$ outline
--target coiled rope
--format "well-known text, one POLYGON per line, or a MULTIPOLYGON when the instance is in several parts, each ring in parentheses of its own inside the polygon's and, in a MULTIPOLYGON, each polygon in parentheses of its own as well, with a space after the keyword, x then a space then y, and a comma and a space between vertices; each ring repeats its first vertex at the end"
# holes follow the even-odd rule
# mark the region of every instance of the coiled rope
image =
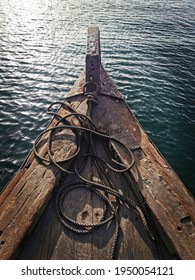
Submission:
POLYGON ((155 241, 160 258, 162 258, 158 235, 152 226, 152 220, 145 206, 145 204, 139 189, 134 183, 129 174, 132 167, 135 166, 135 160, 133 152, 129 149, 119 140, 106 134, 99 132, 90 117, 90 112, 92 107, 92 103, 98 103, 94 93, 85 94, 88 99, 88 116, 78 113, 67 103, 55 102, 49 106, 47 113, 55 116, 58 120, 54 127, 47 129, 38 136, 34 143, 34 154, 42 161, 53 164, 56 168, 66 174, 77 174, 78 182, 66 185, 62 185, 58 190, 56 196, 56 213, 61 223, 70 230, 78 234, 85 234, 90 233, 98 227, 102 226, 112 221, 115 225, 115 231, 110 255, 110 259, 116 259, 116 250, 119 233, 120 224, 119 215, 119 208, 122 203, 129 206, 139 215, 150 238, 155 241), (64 209, 63 205, 67 195, 73 190, 82 188, 86 189, 96 194, 104 203, 103 213, 100 219, 97 223, 79 223, 68 216, 64 209), (52 142, 58 132, 66 134, 67 130, 71 131, 75 137, 76 150, 74 154, 63 160, 58 161, 54 159, 54 154, 52 150, 52 142), (111 179, 107 170, 124 175, 126 179, 131 186, 137 200, 136 202, 120 194, 117 187, 111 179), (88 158, 90 157, 97 170, 101 183, 95 183, 83 177, 82 172, 84 170, 88 158), (112 143, 119 145, 125 152, 130 160, 130 163, 126 166, 114 158, 110 147, 112 143), (110 162, 105 161, 99 157, 95 149, 94 140, 98 138, 104 144, 105 150, 110 162), (40 147, 42 136, 48 133, 47 142, 47 152, 45 156, 40 155, 40 147), (60 105, 69 112, 66 116, 62 117, 57 113, 51 110, 54 105, 60 105), (115 203, 112 203, 109 199, 109 195, 115 196, 115 203), (78 125, 73 125, 73 119, 77 121, 78 125), (67 164, 72 168, 66 168, 67 164))

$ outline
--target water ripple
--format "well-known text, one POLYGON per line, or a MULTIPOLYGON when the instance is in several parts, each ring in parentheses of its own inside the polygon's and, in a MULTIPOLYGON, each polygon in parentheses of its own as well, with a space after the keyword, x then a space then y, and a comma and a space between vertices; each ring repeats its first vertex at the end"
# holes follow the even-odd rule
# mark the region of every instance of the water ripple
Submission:
POLYGON ((49 119, 45 112, 48 105, 57 100, 63 100, 66 93, 71 87, 80 73, 84 66, 85 46, 88 26, 92 24, 99 24, 101 31, 102 59, 105 67, 124 96, 141 123, 157 146, 189 188, 195 195, 194 148, 195 102, 194 98, 195 84, 195 17, 195 7, 192 0, 175 1, 169 0, 141 0, 131 1, 119 0, 113 1, 107 0, 103 1, 79 0, 75 1, 55 0, 12 0, 6 1, 0 0, 0 95, 0 138, 1 142, 0 151, 0 186, 4 186, 23 161, 37 135, 44 127, 49 119))

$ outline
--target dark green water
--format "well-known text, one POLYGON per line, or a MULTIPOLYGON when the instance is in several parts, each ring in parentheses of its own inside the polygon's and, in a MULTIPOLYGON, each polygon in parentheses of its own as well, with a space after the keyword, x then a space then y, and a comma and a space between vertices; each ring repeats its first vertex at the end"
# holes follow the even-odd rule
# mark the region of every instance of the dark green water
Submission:
POLYGON ((91 24, 99 25, 101 32, 102 58, 104 66, 126 99, 129 105, 155 144, 189 189, 195 196, 195 151, 194 147, 195 139, 195 6, 193 0, 136 0, 117 0, 113 1, 105 0, 94 1, 88 0, 67 1, 63 0, 0 0, 0 187, 3 188, 25 158, 39 132, 43 130, 49 119, 45 112, 46 108, 54 101, 62 100, 75 81, 84 66, 84 62, 87 28, 91 24))

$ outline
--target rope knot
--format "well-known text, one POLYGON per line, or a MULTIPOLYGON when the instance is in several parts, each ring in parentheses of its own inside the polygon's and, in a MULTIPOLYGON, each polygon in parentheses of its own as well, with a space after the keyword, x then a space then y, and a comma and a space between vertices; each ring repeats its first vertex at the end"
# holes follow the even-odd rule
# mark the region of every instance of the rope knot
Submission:
POLYGON ((87 99, 87 104, 91 103, 96 104, 98 104, 97 96, 95 91, 91 92, 87 92, 83 94, 87 97, 88 101, 87 99))

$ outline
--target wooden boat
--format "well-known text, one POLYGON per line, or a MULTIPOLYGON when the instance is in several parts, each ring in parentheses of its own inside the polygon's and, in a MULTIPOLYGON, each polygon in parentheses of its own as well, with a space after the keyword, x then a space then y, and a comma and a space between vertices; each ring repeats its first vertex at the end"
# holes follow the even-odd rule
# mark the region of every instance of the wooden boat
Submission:
POLYGON ((51 122, 43 133, 36 139, 34 147, 23 164, 1 194, 0 199, 0 259, 140 259, 195 259, 195 204, 193 198, 184 185, 151 141, 127 105, 103 67, 101 61, 99 34, 99 27, 90 27, 88 33, 86 67, 66 97, 63 104, 57 104, 61 108, 53 113, 54 103, 47 112, 54 115, 51 122))

